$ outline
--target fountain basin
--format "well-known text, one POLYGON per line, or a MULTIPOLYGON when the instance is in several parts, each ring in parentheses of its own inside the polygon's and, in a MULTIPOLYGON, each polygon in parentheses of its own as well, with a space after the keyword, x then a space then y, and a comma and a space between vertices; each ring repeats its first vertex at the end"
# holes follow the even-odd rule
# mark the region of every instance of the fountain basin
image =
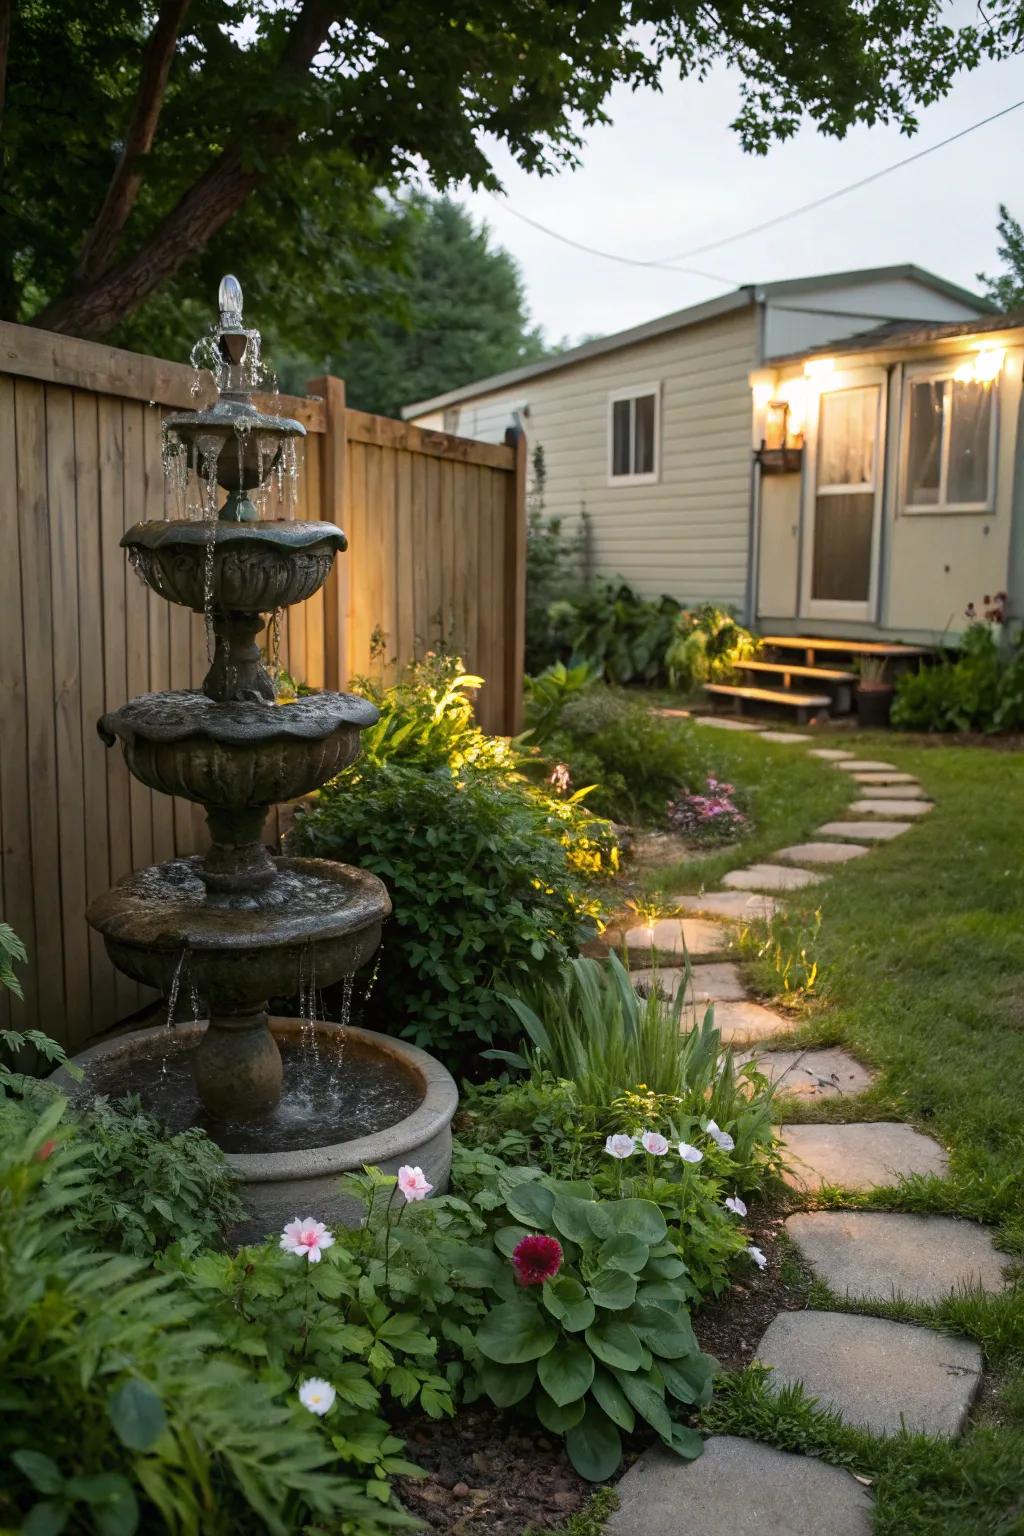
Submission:
POLYGON ((323 587, 337 553, 345 550, 348 542, 341 530, 331 523, 276 520, 241 522, 173 520, 137 523, 121 539, 132 564, 150 588, 164 598, 202 614, 208 600, 216 610, 263 614, 305 601, 323 587), (207 561, 212 565, 207 584, 207 561))
POLYGON ((215 463, 216 482, 229 491, 253 489, 269 475, 284 444, 290 439, 305 437, 305 428, 298 420, 262 413, 246 399, 226 393, 210 408, 171 415, 165 419, 164 426, 170 440, 181 442, 189 466, 211 479, 210 470, 215 463))
MULTIPOLYGON (((347 1065, 357 1058, 400 1082, 402 1092, 394 1099, 402 1111, 398 1119, 346 1139, 317 1138, 315 1104, 311 1112, 310 1144, 299 1148, 272 1146, 273 1139, 295 1141, 293 1135, 283 1133, 273 1117, 248 1124, 246 1137, 268 1142, 259 1149, 224 1153, 240 1181, 252 1214, 230 1234, 237 1243, 257 1241, 296 1217, 313 1216, 328 1223, 356 1226, 364 1215, 359 1202, 341 1192, 337 1184, 342 1175, 372 1164, 394 1174, 404 1163, 420 1167, 438 1194, 447 1188, 451 1157, 451 1121, 459 1101, 455 1082, 445 1068, 429 1054, 404 1041, 369 1030, 320 1021, 272 1018, 269 1025, 286 1059, 306 1034, 305 1052, 311 1051, 310 1032, 319 1051, 325 1074, 341 1051, 338 1079, 345 1086, 347 1065)), ((147 1108, 160 1116, 161 1060, 168 1047, 169 1028, 157 1026, 112 1037, 85 1050, 73 1059, 85 1074, 79 1083, 62 1067, 49 1080, 74 1100, 139 1091, 147 1108)), ((174 1026, 172 1052, 187 1057, 205 1034, 205 1020, 174 1026)), ((168 1122, 180 1129, 186 1120, 231 1143, 234 1133, 204 1120, 197 1100, 197 1115, 188 1120, 188 1106, 179 1106, 168 1122)), ((290 1113, 288 1075, 282 1105, 286 1119, 290 1113)), ((185 1076, 190 1078, 192 1068, 185 1059, 185 1076)), ((364 1094, 361 1082, 354 1091, 364 1094)))

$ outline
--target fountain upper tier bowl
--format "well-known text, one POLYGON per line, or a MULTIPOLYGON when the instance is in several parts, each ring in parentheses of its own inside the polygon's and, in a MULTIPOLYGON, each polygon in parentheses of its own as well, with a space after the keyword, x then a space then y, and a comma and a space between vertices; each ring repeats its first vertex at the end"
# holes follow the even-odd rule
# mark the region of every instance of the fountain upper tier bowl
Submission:
POLYGON ((375 705, 357 695, 319 692, 280 706, 262 701, 217 703, 198 691, 180 691, 143 695, 100 718, 97 729, 108 746, 120 737, 130 772, 150 788, 224 810, 265 807, 309 793, 343 770, 359 756, 359 733, 380 718, 375 705))
POLYGON ((273 884, 258 896, 239 896, 229 907, 210 899, 198 857, 168 861, 133 873, 93 901, 87 914, 90 925, 102 934, 112 962, 130 978, 169 994, 182 956, 187 950, 190 975, 201 994, 212 993, 224 1007, 256 998, 296 994, 315 968, 315 985, 325 987, 360 968, 378 948, 382 922, 392 909, 385 886, 375 875, 332 861, 304 858, 275 858, 273 884))
POLYGON ((264 520, 254 522, 174 520, 136 523, 120 540, 134 567, 153 591, 170 601, 202 613, 207 605, 222 611, 265 613, 299 604, 315 594, 326 581, 336 554, 348 548, 344 533, 332 523, 264 520))
POLYGON ((306 437, 304 426, 298 420, 263 413, 246 400, 233 395, 223 397, 208 409, 180 413, 166 418, 164 427, 170 441, 178 440, 183 446, 189 466, 232 493, 256 488, 266 478, 276 463, 283 444, 289 439, 306 437))

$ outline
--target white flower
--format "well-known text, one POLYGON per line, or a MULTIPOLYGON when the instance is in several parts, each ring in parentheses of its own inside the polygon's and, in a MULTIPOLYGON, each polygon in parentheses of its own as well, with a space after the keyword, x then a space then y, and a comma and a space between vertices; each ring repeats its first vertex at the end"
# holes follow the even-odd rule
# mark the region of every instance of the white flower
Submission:
POLYGON ((745 1217, 747 1214, 747 1208, 744 1202, 737 1194, 732 1197, 727 1197, 724 1202, 725 1208, 734 1214, 740 1217, 745 1217))
POLYGON ((283 1231, 279 1245, 282 1250, 308 1259, 310 1263, 320 1262, 322 1251, 333 1245, 335 1240, 333 1236, 323 1223, 316 1222, 312 1216, 302 1219, 296 1219, 286 1225, 283 1231))
POLYGON ((713 1119, 708 1121, 705 1132, 714 1140, 722 1151, 732 1151, 735 1147, 735 1141, 731 1135, 722 1131, 713 1119))
POLYGON ((632 1155, 636 1149, 636 1144, 634 1138, 623 1133, 611 1135, 606 1139, 605 1148, 606 1153, 617 1159, 625 1159, 632 1155))
POLYGON ((433 1185, 427 1180, 420 1167, 406 1165, 399 1168, 397 1176, 397 1183, 407 1202, 416 1201, 426 1198, 433 1189, 433 1185))
POLYGON ((645 1152, 655 1156, 663 1156, 668 1152, 669 1144, 665 1137, 659 1133, 652 1131, 646 1131, 641 1138, 645 1152))
POLYGON ((681 1158, 687 1163, 696 1164, 703 1160, 704 1153, 694 1146, 682 1140, 678 1145, 678 1151, 681 1158))
POLYGON ((764 1270, 767 1266, 767 1258, 759 1247, 753 1245, 749 1245, 746 1250, 747 1253, 760 1270, 764 1270))
POLYGON ((328 1382, 319 1378, 310 1378, 299 1384, 299 1401, 312 1413, 322 1416, 329 1412, 336 1398, 336 1389, 328 1382))

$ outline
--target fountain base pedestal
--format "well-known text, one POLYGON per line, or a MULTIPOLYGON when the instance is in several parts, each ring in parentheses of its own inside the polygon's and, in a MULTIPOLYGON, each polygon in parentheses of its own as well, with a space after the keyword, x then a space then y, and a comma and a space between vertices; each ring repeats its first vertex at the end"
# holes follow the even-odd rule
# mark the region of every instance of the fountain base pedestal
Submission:
POLYGON ((211 1016, 208 1027, 192 1059, 196 1090, 207 1112, 216 1119, 227 1121, 264 1116, 277 1106, 282 1090, 283 1066, 280 1052, 269 1027, 266 1004, 211 1016))

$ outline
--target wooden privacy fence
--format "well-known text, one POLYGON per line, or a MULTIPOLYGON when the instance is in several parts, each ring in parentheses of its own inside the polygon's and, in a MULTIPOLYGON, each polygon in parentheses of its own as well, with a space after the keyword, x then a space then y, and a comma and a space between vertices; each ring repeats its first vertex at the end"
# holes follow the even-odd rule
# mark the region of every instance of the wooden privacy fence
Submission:
MULTIPOLYGON (((193 406, 191 368, 36 330, 0 322, 0 915, 28 945, 24 1005, 0 994, 0 1026, 38 1027, 75 1049, 153 996, 115 973, 83 915, 90 900, 130 870, 203 847, 205 826, 202 808, 150 792, 128 775, 119 750, 106 751, 95 732, 97 717, 142 692, 198 686, 208 666, 202 619, 148 591, 130 570, 118 540, 134 521, 175 515, 167 505, 161 457, 163 413, 193 406)), ((343 689, 352 676, 381 670, 381 655, 404 663, 442 641, 486 679, 477 710, 486 729, 510 734, 519 729, 525 582, 525 444, 487 445, 347 409, 341 380, 313 380, 310 398, 280 397, 274 407, 303 421, 307 434, 294 517, 337 522, 350 540, 322 594, 290 612, 282 625, 281 660, 293 676, 314 686, 343 689)))

